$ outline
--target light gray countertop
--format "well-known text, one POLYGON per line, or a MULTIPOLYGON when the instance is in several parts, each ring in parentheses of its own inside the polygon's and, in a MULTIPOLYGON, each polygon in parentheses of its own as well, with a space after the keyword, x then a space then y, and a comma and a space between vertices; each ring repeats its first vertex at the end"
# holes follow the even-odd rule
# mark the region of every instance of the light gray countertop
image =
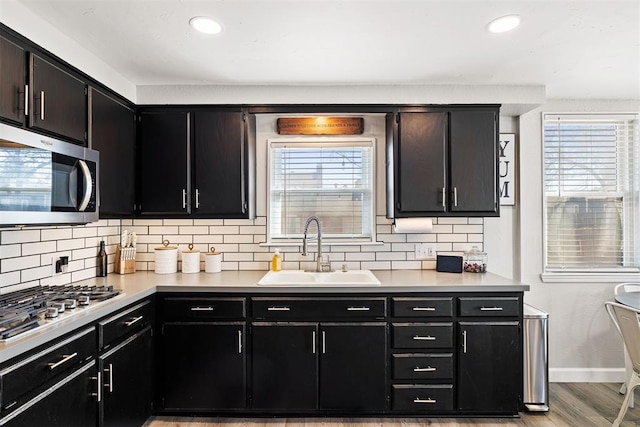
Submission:
POLYGON ((375 286, 353 286, 337 287, 307 286, 301 287, 256 285, 266 271, 227 271, 211 274, 202 272, 194 274, 156 274, 150 270, 126 275, 111 274, 104 278, 93 278, 78 282, 78 285, 91 284, 102 285, 107 284, 124 291, 122 295, 95 306, 65 315, 58 321, 0 343, 0 363, 1 363, 74 330, 109 315, 122 308, 157 292, 237 293, 250 294, 281 293, 319 294, 326 293, 390 293, 439 292, 522 292, 530 290, 528 285, 490 273, 443 273, 432 270, 386 270, 373 272, 382 284, 375 286))

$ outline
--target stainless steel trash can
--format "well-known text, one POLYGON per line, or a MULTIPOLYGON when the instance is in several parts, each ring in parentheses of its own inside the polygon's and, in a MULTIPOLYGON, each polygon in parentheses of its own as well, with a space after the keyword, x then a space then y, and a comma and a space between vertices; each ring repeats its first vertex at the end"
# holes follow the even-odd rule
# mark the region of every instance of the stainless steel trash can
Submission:
POLYGON ((523 318, 524 324, 523 331, 524 343, 523 347, 524 351, 524 355, 523 359, 524 363, 524 382, 523 401, 525 410, 533 412, 548 412, 549 408, 548 391, 548 314, 527 304, 524 304, 523 318))

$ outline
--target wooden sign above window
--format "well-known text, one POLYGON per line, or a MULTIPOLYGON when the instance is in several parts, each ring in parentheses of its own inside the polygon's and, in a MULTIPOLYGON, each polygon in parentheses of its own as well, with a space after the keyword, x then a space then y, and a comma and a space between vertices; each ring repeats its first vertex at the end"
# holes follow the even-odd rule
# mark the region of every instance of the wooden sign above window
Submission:
POLYGON ((303 117, 281 118, 277 118, 277 132, 281 135, 361 135, 364 131, 364 119, 361 117, 329 117, 319 116, 317 117, 303 117))

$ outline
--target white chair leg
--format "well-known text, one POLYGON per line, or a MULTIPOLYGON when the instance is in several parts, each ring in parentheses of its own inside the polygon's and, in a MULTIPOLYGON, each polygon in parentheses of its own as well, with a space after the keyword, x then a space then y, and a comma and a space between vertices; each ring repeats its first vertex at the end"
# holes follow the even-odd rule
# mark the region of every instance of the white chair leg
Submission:
POLYGON ((629 406, 629 402, 634 393, 635 388, 640 384, 640 379, 637 375, 633 375, 627 384, 627 392, 617 417, 613 422, 612 427, 618 427, 622 421, 626 413, 629 406))
MULTIPOLYGON (((627 385, 630 381, 633 374, 633 370, 630 359, 625 349, 624 353, 625 365, 625 381, 621 387, 620 394, 626 394, 628 388, 627 385)), ((634 403, 635 399, 634 393, 631 393, 631 396, 629 400, 629 408, 634 408, 634 403)))

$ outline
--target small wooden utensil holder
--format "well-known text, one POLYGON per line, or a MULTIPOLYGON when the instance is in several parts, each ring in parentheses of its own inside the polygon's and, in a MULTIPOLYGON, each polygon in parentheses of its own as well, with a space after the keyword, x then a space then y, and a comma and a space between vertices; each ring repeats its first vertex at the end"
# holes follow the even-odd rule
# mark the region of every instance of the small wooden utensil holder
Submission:
POLYGON ((114 272, 120 274, 127 274, 135 272, 135 257, 136 249, 132 247, 125 248, 123 249, 119 244, 116 248, 116 256, 115 261, 114 272))

